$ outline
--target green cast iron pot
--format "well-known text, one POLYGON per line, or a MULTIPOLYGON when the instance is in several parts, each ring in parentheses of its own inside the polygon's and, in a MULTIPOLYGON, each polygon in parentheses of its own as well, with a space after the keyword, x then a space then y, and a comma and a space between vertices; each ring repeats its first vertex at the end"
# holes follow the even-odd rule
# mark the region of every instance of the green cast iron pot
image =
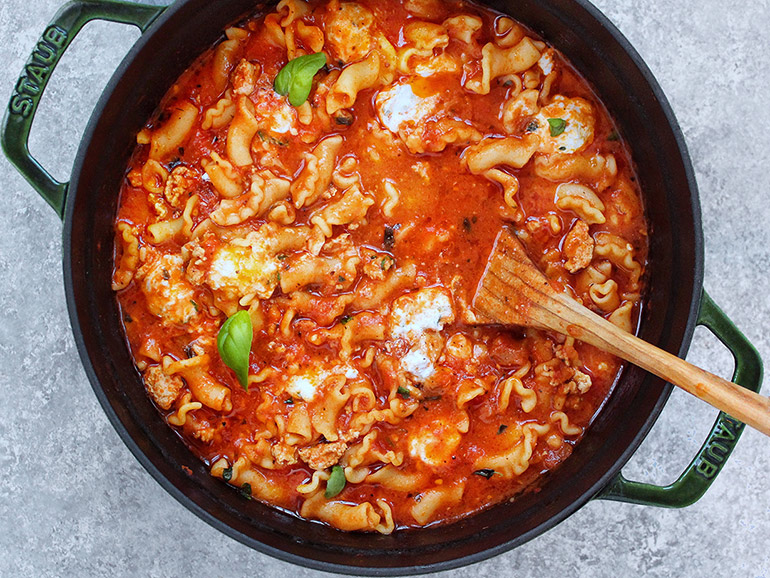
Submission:
MULTIPOLYGON (((221 531, 260 551, 291 562, 323 570, 362 575, 414 574, 451 568, 481 560, 518 546, 558 523, 591 499, 606 499, 664 507, 682 507, 699 500, 724 465, 745 426, 722 413, 688 469, 673 483, 664 487, 626 480, 620 471, 654 423, 673 387, 637 368, 626 366, 609 398, 568 460, 541 480, 540 488, 451 525, 396 532, 389 536, 344 532, 302 519, 254 501, 248 503, 234 490, 211 475, 163 420, 149 400, 124 341, 115 297, 110 287, 115 216, 119 190, 136 135, 172 83, 205 50, 221 37, 226 26, 261 8, 252 0, 179 0, 168 8, 108 0, 76 0, 64 6, 45 30, 13 92, 2 129, 2 144, 7 157, 64 220, 63 259, 68 306, 76 342, 94 391, 118 434, 151 475, 182 504, 221 531), (101 97, 82 140, 69 183, 59 183, 28 153, 27 140, 38 103, 56 64, 81 28, 95 18, 138 26, 144 33, 123 61, 101 97)), ((586 0, 490 0, 487 4, 527 24, 563 52, 594 87, 614 115, 626 139, 632 144, 651 228, 650 277, 638 334, 645 340, 684 357, 696 325, 706 326, 735 356, 734 382, 757 392, 761 386, 762 366, 758 353, 702 289, 703 245, 697 189, 682 135, 662 91, 641 59, 615 27, 586 0)))

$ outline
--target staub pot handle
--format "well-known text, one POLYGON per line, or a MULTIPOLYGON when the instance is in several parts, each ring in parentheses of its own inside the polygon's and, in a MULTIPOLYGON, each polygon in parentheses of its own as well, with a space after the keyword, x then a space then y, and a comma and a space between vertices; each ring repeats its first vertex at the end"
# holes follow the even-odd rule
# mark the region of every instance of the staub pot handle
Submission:
MULTIPOLYGON (((597 497, 636 504, 675 508, 691 505, 703 496, 724 466, 746 426, 724 412, 720 412, 707 439, 695 457, 678 479, 667 486, 661 486, 628 480, 620 472, 597 497)), ((762 360, 756 349, 704 290, 697 323, 712 332, 731 352, 735 361, 735 370, 732 378, 733 382, 754 392, 760 392, 763 376, 762 360)))
POLYGON ((51 206, 59 216, 63 216, 68 184, 57 181, 29 152, 28 138, 37 108, 51 75, 62 56, 80 30, 89 22, 97 19, 134 25, 144 32, 166 7, 150 6, 114 0, 75 0, 62 7, 45 30, 27 62, 15 87, 3 120, 1 135, 2 147, 8 159, 35 189, 51 206))

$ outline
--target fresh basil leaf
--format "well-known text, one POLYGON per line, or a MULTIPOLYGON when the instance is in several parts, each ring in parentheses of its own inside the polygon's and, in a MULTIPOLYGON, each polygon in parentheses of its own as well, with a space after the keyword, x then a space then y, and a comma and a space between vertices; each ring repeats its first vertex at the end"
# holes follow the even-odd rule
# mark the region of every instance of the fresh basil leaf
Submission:
POLYGON ((548 121, 550 128, 550 133, 551 137, 555 137, 560 135, 564 132, 567 123, 564 119, 558 118, 549 118, 548 121))
POLYGON ((230 482, 232 478, 233 470, 232 466, 228 466, 230 467, 224 469, 222 472, 222 477, 225 482, 230 482))
POLYGON ((335 497, 343 490, 346 484, 346 480, 343 468, 338 465, 333 467, 329 480, 327 482, 324 496, 328 499, 335 497))
POLYGON ((249 359, 253 337, 253 333, 251 319, 247 311, 241 310, 226 320, 220 329, 217 339, 217 346, 221 359, 228 367, 234 371, 243 388, 248 392, 248 381, 249 359))
MULTIPOLYGON (((276 93, 283 96, 287 95, 290 89, 293 73, 292 61, 290 61, 278 73, 274 81, 274 89, 276 93)), ((262 138, 261 133, 259 138, 262 138)))
POLYGON ((288 62, 279 72, 274 81, 274 90, 279 94, 284 96, 288 94, 290 104, 295 107, 301 106, 309 97, 314 76, 326 63, 326 55, 321 52, 318 53, 300 56, 288 62))

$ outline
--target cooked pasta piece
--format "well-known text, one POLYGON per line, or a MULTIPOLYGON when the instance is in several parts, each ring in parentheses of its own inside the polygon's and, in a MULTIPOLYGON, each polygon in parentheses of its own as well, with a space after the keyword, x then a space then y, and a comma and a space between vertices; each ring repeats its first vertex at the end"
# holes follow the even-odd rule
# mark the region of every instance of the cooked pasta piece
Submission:
POLYGON ((476 145, 469 147, 464 156, 469 169, 473 174, 482 174, 496 166, 503 165, 519 169, 527 164, 539 146, 539 138, 532 134, 527 134, 522 137, 486 138, 476 145))
POLYGON ((332 87, 326 99, 326 110, 328 114, 332 115, 344 108, 349 108, 354 105, 359 93, 364 90, 372 87, 379 82, 381 71, 381 58, 377 52, 371 52, 365 59, 345 67, 337 80, 332 87))
POLYGON ((231 95, 227 95, 216 102, 218 103, 204 111, 204 119, 200 126, 204 130, 219 129, 230 124, 235 116, 236 110, 236 106, 231 95))
POLYGON ((325 139, 318 144, 311 153, 306 153, 304 159, 305 163, 301 173, 291 186, 291 193, 296 209, 313 204, 327 189, 331 181, 337 155, 341 147, 343 140, 341 136, 334 136, 325 139))
POLYGON ((115 269, 113 276, 112 287, 113 291, 119 291, 126 288, 133 279, 137 267, 139 262, 139 245, 137 237, 137 233, 131 225, 122 222, 117 224, 116 229, 117 235, 119 239, 120 255, 120 259, 115 269))
POLYGON ((598 153, 590 156, 585 154, 536 156, 534 160, 534 171, 537 176, 553 181, 561 181, 571 179, 591 183, 597 190, 602 191, 613 183, 618 172, 616 160, 613 154, 602 155, 598 153))
POLYGON ((181 232, 184 226, 184 219, 181 217, 177 219, 162 221, 148 225, 147 229, 150 234, 152 243, 157 244, 162 244, 172 239, 181 232))
POLYGON ((480 79, 474 78, 466 81, 465 86, 468 90, 484 95, 489 94, 491 87, 491 82, 501 76, 514 74, 522 72, 534 65, 540 58, 541 52, 530 38, 525 37, 517 44, 508 48, 502 48, 492 43, 486 44, 482 50, 482 59, 481 63, 482 75, 480 79))
POLYGON ((617 309, 620 304, 620 297, 618 293, 618 285, 616 281, 609 278, 606 282, 598 284, 594 284, 589 287, 589 294, 593 303, 603 311, 613 311, 617 309))
POLYGON ((251 165, 253 161, 251 154, 251 143, 258 131, 260 126, 255 114, 255 110, 254 105, 249 98, 242 96, 237 101, 235 114, 233 120, 230 122, 227 137, 227 155, 230 161, 236 165, 241 167, 251 165))
POLYGON ((193 131, 199 113, 198 108, 191 102, 176 102, 169 112, 169 118, 163 125, 153 131, 151 137, 150 158, 159 161, 165 160, 170 155, 178 155, 181 149, 193 131))
POLYGON ((218 153, 212 151, 210 160, 204 159, 201 164, 212 183, 220 195, 226 198, 233 198, 242 194, 244 187, 240 174, 227 159, 222 158, 218 153))
POLYGON ((625 270, 630 274, 632 287, 636 287, 642 272, 642 265, 634 259, 634 249, 632 245, 619 236, 608 233, 597 233, 596 238, 595 254, 601 257, 605 257, 615 265, 625 270))
POLYGON ((605 206, 598 196, 589 188, 583 185, 569 183, 565 183, 558 186, 556 192, 556 206, 563 210, 570 210, 577 214, 586 224, 602 224, 606 222, 604 214, 605 206))
POLYGON ((374 531, 380 523, 381 517, 370 502, 364 502, 357 505, 350 505, 340 501, 328 501, 324 498, 323 492, 319 492, 305 500, 300 511, 302 516, 316 518, 326 522, 340 529, 348 531, 356 531, 365 530, 374 531))
POLYGON ((370 206, 374 204, 374 199, 364 194, 358 186, 354 186, 343 193, 342 197, 338 200, 327 205, 310 218, 310 222, 320 228, 327 237, 332 237, 332 226, 337 225, 349 225, 359 222, 365 217, 370 206))
POLYGON ((625 331, 631 333, 633 330, 633 325, 632 314, 635 303, 632 299, 624 303, 612 312, 608 320, 625 331))
POLYGON ((467 44, 471 44, 474 35, 482 28, 483 24, 482 20, 476 16, 465 14, 449 18, 442 23, 450 37, 455 38, 467 44))
POLYGON ((253 172, 249 190, 240 196, 233 199, 224 198, 212 213, 210 217, 218 226, 230 226, 239 224, 255 216, 262 216, 267 210, 278 202, 287 198, 290 191, 290 181, 276 177, 270 170, 263 170, 253 172))
POLYGON ((419 501, 411 507, 411 513, 416 522, 421 525, 427 524, 435 515, 439 510, 458 503, 461 499, 463 494, 464 488, 463 484, 456 484, 451 486, 441 486, 430 489, 419 494, 419 501))

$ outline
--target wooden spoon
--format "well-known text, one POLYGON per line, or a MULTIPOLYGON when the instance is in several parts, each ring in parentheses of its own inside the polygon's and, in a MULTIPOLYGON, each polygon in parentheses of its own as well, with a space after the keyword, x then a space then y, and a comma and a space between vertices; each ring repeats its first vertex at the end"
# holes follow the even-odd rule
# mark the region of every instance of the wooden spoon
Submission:
POLYGON ((565 293, 556 290, 528 257, 524 248, 512 232, 505 227, 497 237, 494 248, 473 300, 479 323, 525 326, 554 331, 575 338, 628 361, 676 385, 722 411, 770 436, 770 399, 748 390, 699 368, 624 331, 580 304, 565 293))

